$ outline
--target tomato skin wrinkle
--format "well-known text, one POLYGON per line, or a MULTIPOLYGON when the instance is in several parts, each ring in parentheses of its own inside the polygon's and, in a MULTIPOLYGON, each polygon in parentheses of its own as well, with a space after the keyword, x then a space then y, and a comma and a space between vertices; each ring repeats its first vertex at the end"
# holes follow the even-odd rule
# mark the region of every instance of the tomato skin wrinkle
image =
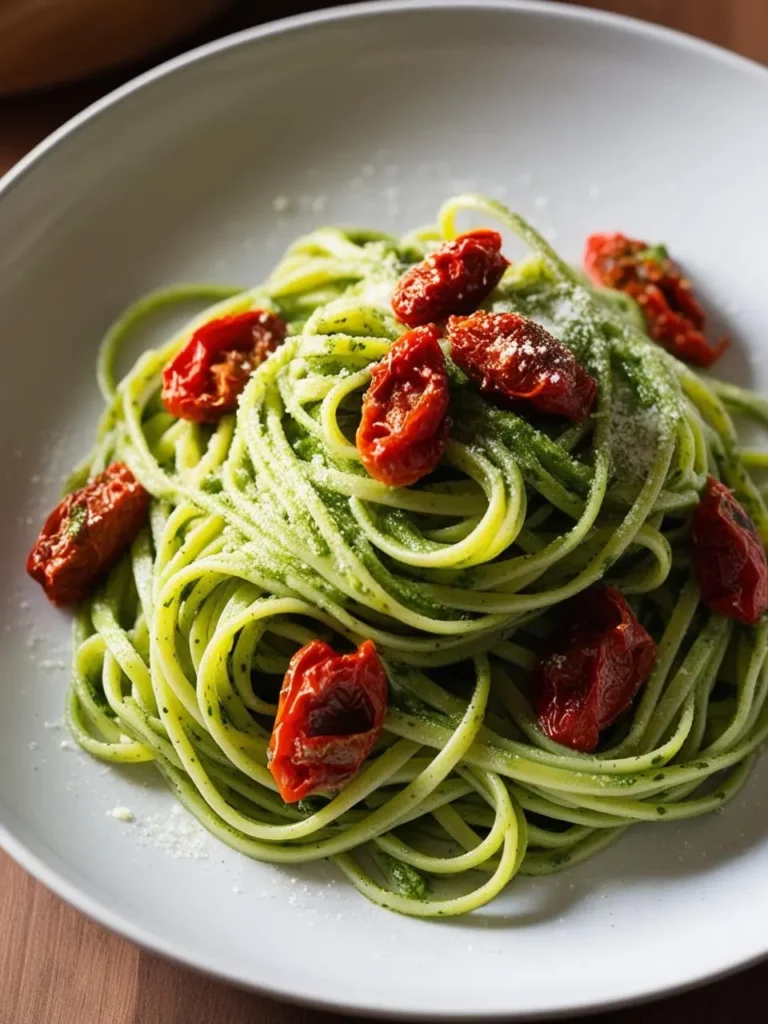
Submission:
POLYGON ((351 654, 338 655, 327 643, 313 639, 292 657, 281 688, 277 712, 268 749, 269 767, 284 803, 294 803, 314 793, 339 790, 356 775, 380 736, 387 707, 388 682, 385 670, 372 641, 366 640, 351 654))
POLYGON ((432 324, 409 331, 394 342, 386 358, 372 369, 370 385, 364 396, 361 421, 356 434, 356 444, 363 464, 373 478, 391 487, 409 486, 434 470, 443 455, 451 424, 447 415, 449 395, 444 355, 439 343, 440 330, 432 324))
POLYGON ((615 721, 629 706, 651 671, 656 658, 656 644, 635 616, 626 600, 616 588, 598 583, 568 602, 562 612, 562 621, 554 636, 561 638, 556 650, 540 660, 535 671, 538 693, 537 714, 539 727, 550 739, 581 752, 592 753, 598 745, 600 732, 615 721))
POLYGON ((620 233, 596 233, 587 238, 584 257, 585 270, 597 284, 622 291, 634 298, 642 310, 650 337, 683 361, 702 367, 711 366, 728 347, 728 338, 722 338, 713 348, 703 333, 706 319, 704 311, 694 294, 690 281, 685 278, 680 269, 668 256, 664 247, 651 247, 645 242, 627 237, 620 233))
POLYGON ((398 281, 392 300, 392 308, 398 319, 408 327, 416 327, 445 320, 448 316, 473 312, 498 284, 510 262, 501 253, 502 238, 499 233, 491 230, 481 229, 459 235, 455 240, 445 243, 419 263, 407 270, 398 281))
POLYGON ((66 496, 47 518, 27 559, 26 570, 31 577, 41 584, 50 601, 57 606, 72 605, 85 598, 98 580, 113 564, 134 539, 146 521, 150 497, 125 464, 114 463, 84 487, 66 496))
POLYGON ((707 479, 705 491, 693 515, 692 536, 692 553, 694 570, 698 580, 702 602, 715 612, 748 625, 754 625, 768 608, 768 565, 765 551, 752 520, 727 487, 710 475, 707 479))
POLYGON ((166 366, 163 373, 162 400, 168 412, 181 419, 201 423, 216 423, 223 415, 235 411, 238 399, 252 373, 285 339, 287 328, 281 317, 269 311, 258 309, 213 319, 196 330, 188 342, 166 366))
POLYGON ((582 367, 569 349, 538 324, 516 313, 494 313, 478 312, 468 317, 452 317, 447 323, 447 334, 450 341, 452 359, 479 387, 484 394, 535 409, 543 413, 559 415, 574 421, 583 420, 589 415, 597 393, 597 383, 582 367))

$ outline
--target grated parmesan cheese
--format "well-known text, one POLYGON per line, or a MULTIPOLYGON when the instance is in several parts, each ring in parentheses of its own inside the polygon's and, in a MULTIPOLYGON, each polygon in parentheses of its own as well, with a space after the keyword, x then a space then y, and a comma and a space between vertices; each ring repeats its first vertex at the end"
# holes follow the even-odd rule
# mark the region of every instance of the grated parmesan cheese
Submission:
POLYGON ((134 821, 134 817, 133 813, 129 808, 122 806, 118 806, 107 812, 108 816, 124 822, 130 822, 134 821))
POLYGON ((169 811, 148 816, 141 820, 139 834, 143 845, 150 845, 165 851, 175 858, 208 859, 208 843, 209 835, 201 825, 180 805, 174 805, 169 811))
POLYGON ((617 387, 611 412, 610 433, 610 443, 612 459, 618 475, 630 480, 641 480, 650 468, 657 452, 659 436, 659 425, 662 420, 661 410, 655 405, 644 407, 638 405, 632 391, 626 385, 617 387))

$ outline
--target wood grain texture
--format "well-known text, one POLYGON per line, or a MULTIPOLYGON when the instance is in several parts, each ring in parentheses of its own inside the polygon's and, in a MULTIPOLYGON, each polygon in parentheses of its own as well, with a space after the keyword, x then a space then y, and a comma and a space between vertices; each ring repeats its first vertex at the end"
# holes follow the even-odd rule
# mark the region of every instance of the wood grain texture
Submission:
MULTIPOLYGON (((582 5, 631 16, 680 30, 733 50, 758 61, 768 63, 768 2, 764 0, 592 0, 582 5)), ((564 0, 577 6, 579 0, 564 0)))
MULTIPOLYGON (((90 921, 35 882, 6 856, 0 853, 0 1024, 255 1024, 330 1024, 337 1016, 289 1006, 243 992, 148 954, 90 921)), ((768 63, 768 0, 591 0, 591 5, 678 28, 768 63)), ((691 1020, 700 1024, 763 1024, 766 1018, 764 991, 768 982, 768 963, 694 992, 645 1006, 577 1020, 608 1024, 682 1024, 691 1020)), ((120 76, 111 76, 51 93, 0 100, 0 173, 8 168, 43 137, 78 110, 142 68, 134 68, 120 76)), ((319 5, 278 0, 274 2, 245 3, 206 32, 210 38, 272 16, 319 5)), ((199 35, 188 38, 183 49, 205 38, 199 35)))
POLYGON ((69 81, 134 60, 158 49, 207 21, 223 9, 231 0, 165 0, 160 4, 155 0, 113 0, 108 6, 101 0, 4 0, 0 5, 0 93, 9 93, 69 81))

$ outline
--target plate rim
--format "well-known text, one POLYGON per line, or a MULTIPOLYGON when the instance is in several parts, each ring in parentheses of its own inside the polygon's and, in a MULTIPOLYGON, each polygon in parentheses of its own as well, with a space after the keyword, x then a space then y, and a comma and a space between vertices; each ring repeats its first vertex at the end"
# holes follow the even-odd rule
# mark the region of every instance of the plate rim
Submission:
MULTIPOLYGON (((192 65, 264 39, 319 25, 411 11, 454 9, 529 12, 553 19, 603 25, 692 51, 768 81, 768 67, 720 46, 684 32, 627 15, 563 3, 558 0, 367 0, 359 3, 306 12, 246 28, 192 48, 141 73, 85 107, 38 143, 0 178, 0 202, 6 199, 29 172, 53 150, 135 93, 192 65)), ((226 969, 226 965, 209 966, 191 951, 141 925, 80 888, 61 871, 50 865, 0 820, 0 847, 23 869, 78 911, 143 949, 203 974, 264 996, 315 1009, 344 1014, 360 1014, 379 1019, 461 1021, 477 1019, 479 1011, 433 1012, 422 1010, 395 1009, 298 993, 279 986, 263 984, 226 969)), ((566 1007, 520 1012, 508 1010, 481 1011, 484 1020, 556 1020, 576 1014, 620 1009, 685 992, 744 970, 768 958, 768 938, 763 949, 746 956, 739 955, 716 971, 705 967, 689 971, 682 981, 658 986, 641 984, 624 997, 575 1000, 566 1007)))

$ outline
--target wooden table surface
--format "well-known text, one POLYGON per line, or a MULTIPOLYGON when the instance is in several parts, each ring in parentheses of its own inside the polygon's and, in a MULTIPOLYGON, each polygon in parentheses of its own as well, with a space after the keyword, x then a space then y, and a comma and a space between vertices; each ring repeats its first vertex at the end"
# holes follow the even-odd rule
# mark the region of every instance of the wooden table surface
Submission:
MULTIPOLYGON (((0 1024, 210 1024, 246 1024, 327 1024, 334 1019, 330 1014, 288 1006, 235 989, 149 954, 83 917, 0 853, 0 1024)), ((593 6, 643 18, 693 33, 768 64, 768 0, 592 0, 593 6)), ((616 1024, 674 1024, 690 1021, 707 1024, 764 1022, 767 1018, 764 990, 768 984, 768 963, 704 988, 647 1006, 581 1019, 616 1024)), ((72 114, 138 71, 134 67, 103 79, 35 95, 0 100, 0 173, 4 172, 32 146, 72 114)), ((281 14, 319 4, 261 1, 255 16, 253 3, 243 3, 231 14, 179 48, 183 48, 265 18, 266 8, 281 14)))

